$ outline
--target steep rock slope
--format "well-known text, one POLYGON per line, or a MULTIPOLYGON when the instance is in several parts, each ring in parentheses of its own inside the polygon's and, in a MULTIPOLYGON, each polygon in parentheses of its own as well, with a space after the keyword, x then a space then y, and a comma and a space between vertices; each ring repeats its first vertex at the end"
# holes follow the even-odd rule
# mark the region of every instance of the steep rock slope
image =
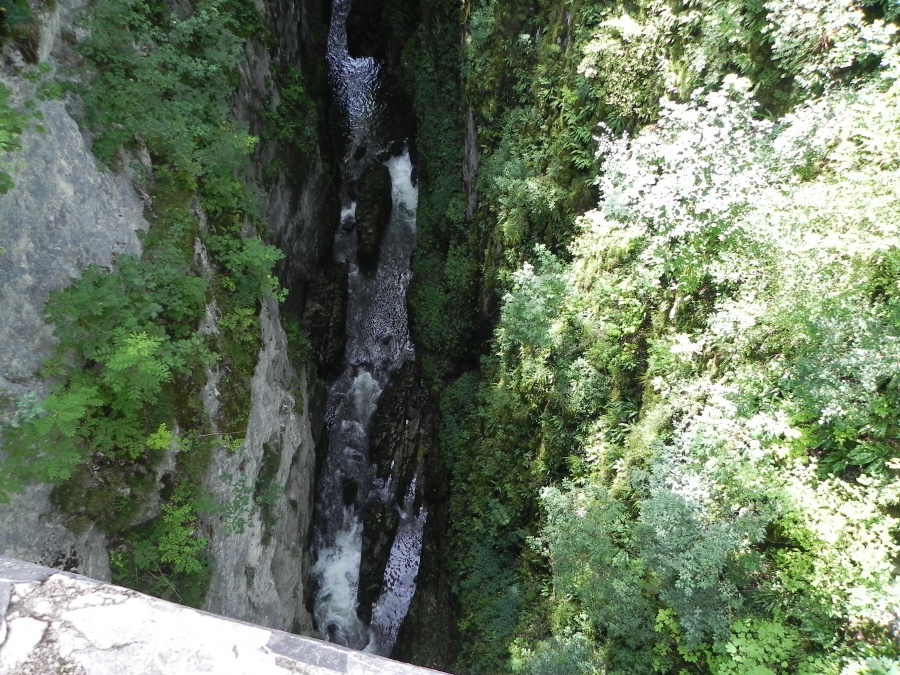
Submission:
MULTIPOLYGON (((53 333, 41 314, 49 292, 65 287, 89 264, 107 267, 121 254, 140 254, 141 246, 137 233, 148 229, 140 200, 125 177, 111 173, 97 164, 78 128, 61 101, 47 100, 38 102, 42 132, 33 127, 23 132, 21 151, 8 157, 8 166, 16 188, 0 197, 0 300, 0 396, 7 404, 27 397, 38 398, 47 391, 37 372, 54 344, 53 333)), ((67 529, 49 505, 49 486, 31 486, 0 509, 0 547, 7 554, 105 579, 110 575, 103 536, 92 527, 78 535, 67 529)), ((62 2, 44 18, 39 62, 53 66, 53 55, 63 48, 59 42, 60 24, 71 20, 72 3, 62 2)), ((22 78, 4 74, 0 81, 13 92, 13 101, 34 100, 36 85, 22 78)), ((15 62, 23 58, 16 50, 9 50, 8 57, 15 62)))
MULTIPOLYGON (((293 366, 277 302, 268 298, 248 326, 259 325, 261 348, 244 346, 252 377, 242 382, 230 360, 210 364, 200 398, 186 389, 182 406, 203 411, 204 437, 231 441, 209 447, 205 484, 213 509, 186 532, 190 541, 209 543, 207 564, 211 580, 205 608, 281 629, 310 630, 310 623, 303 606, 304 551, 311 510, 311 485, 314 471, 315 387, 304 356, 295 349, 293 366), (247 423, 237 435, 232 425, 236 419, 247 423)), ((65 287, 91 264, 109 270, 120 256, 140 255, 142 247, 136 232, 149 230, 143 212, 153 203, 139 174, 152 175, 156 167, 146 150, 120 157, 118 173, 102 166, 91 154, 88 143, 62 100, 40 101, 44 132, 26 131, 20 152, 8 155, 15 189, 0 198, 0 244, 7 252, 0 256, 0 346, 0 385, 6 421, 21 419, 21 411, 48 393, 51 382, 42 380, 38 371, 55 344, 53 332, 41 316, 49 293, 65 287)), ((271 235, 291 253, 280 269, 282 282, 292 292, 291 312, 302 310, 306 283, 330 241, 329 232, 330 177, 315 145, 304 157, 291 156, 292 148, 271 138, 260 143, 243 172, 247 181, 265 179, 270 186, 261 211, 271 235)), ((111 575, 104 536, 81 516, 76 523, 50 506, 51 485, 31 485, 0 508, 0 549, 2 553, 104 579, 111 575)), ((272 72, 303 63, 301 47, 315 44, 316 11, 273 4, 270 21, 279 34, 265 43, 248 39, 238 71, 242 82, 232 102, 234 117, 262 136, 282 98, 272 72)), ((85 38, 85 31, 72 21, 78 6, 65 2, 39 18, 41 39, 37 52, 44 84, 51 79, 61 63, 81 65, 72 46, 85 38)), ((143 532, 178 509, 171 494, 182 459, 179 423, 174 421, 168 450, 151 462, 156 487, 139 504, 129 526, 143 532)), ((13 45, 5 46, 10 69, 2 80, 14 92, 13 104, 33 100, 38 85, 20 76, 32 70, 13 45)), ((222 350, 222 311, 216 299, 209 296, 199 334, 222 350)), ((210 287, 222 283, 222 268, 210 263, 210 253, 197 237, 194 260, 210 287)), ((192 210, 203 233, 208 218, 195 200, 192 210)), ((117 531, 113 552, 121 562, 122 533, 117 531)), ((194 11, 187 5, 178 11, 183 20, 194 11)), ((68 105, 77 111, 80 99, 69 97, 68 105)), ((258 30, 268 31, 261 16, 258 30)))

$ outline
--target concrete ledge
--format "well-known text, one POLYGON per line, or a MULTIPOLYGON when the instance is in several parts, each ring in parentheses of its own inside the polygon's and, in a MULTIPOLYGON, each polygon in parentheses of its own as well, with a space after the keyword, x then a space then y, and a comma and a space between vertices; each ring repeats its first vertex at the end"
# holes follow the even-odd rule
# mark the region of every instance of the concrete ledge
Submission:
POLYGON ((63 675, 175 675, 197 673, 220 675, 262 675, 285 673, 308 675, 424 675, 436 672, 326 643, 217 616, 76 575, 0 556, 0 675, 43 675, 51 673, 63 675))

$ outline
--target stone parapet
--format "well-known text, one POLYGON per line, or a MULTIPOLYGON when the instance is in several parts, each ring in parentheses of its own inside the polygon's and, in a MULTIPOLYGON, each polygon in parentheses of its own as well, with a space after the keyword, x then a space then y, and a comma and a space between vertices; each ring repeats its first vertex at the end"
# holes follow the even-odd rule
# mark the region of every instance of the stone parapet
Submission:
POLYGON ((0 556, 0 675, 44 675, 49 673, 71 675, 172 675, 210 673, 217 675, 263 675, 285 673, 308 675, 425 675, 434 671, 339 647, 332 644, 217 616, 88 578, 0 556))

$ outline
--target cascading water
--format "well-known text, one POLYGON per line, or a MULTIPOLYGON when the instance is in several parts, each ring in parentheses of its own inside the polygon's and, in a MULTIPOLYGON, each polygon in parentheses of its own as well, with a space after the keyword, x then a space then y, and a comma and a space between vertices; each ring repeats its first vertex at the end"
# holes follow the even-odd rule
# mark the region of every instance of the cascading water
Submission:
POLYGON ((415 590, 426 510, 415 508, 417 477, 398 498, 395 478, 378 479, 369 460, 369 434, 380 397, 394 372, 415 357, 407 323, 406 294, 410 276, 410 259, 414 245, 418 191, 406 142, 382 137, 381 123, 389 112, 384 103, 381 64, 375 59, 349 56, 346 23, 350 8, 350 0, 334 0, 328 43, 328 59, 332 86, 339 111, 346 150, 342 163, 344 184, 340 226, 335 234, 334 259, 348 270, 348 290, 344 370, 328 389, 325 417, 328 447, 317 485, 315 523, 311 545, 314 619, 322 635, 333 642, 386 655, 391 651, 415 590), (387 562, 380 594, 372 609, 370 626, 364 625, 357 613, 365 508, 373 499, 398 510, 399 522, 387 562), (381 240, 375 268, 363 270, 359 264, 357 232, 353 231, 357 206, 350 188, 367 170, 380 162, 389 169, 392 192, 392 211, 381 240))

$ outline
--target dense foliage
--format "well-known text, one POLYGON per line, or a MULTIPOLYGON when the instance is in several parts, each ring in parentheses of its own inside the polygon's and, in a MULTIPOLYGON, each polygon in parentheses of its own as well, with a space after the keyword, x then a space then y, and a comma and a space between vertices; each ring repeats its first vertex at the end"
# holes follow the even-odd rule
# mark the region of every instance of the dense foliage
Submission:
POLYGON ((900 194, 900 91, 894 5, 841 2, 645 2, 635 6, 495 2, 472 4, 465 75, 467 89, 481 119, 480 230, 490 243, 484 253, 484 283, 502 295, 500 317, 478 380, 468 374, 447 389, 442 400, 443 443, 453 465, 453 569, 466 645, 459 667, 470 673, 887 673, 900 671, 897 504, 900 496, 900 194))
POLYGON ((412 261, 413 279, 410 290, 412 328, 426 375, 437 386, 454 370, 456 362, 466 359, 474 320, 473 297, 476 291, 477 265, 477 246, 465 217, 465 199, 460 173, 463 145, 462 130, 458 124, 459 108, 447 102, 460 100, 460 91, 457 79, 459 15, 456 6, 443 2, 430 0, 422 3, 429 18, 428 30, 423 26, 408 40, 402 53, 402 79, 412 93, 413 109, 418 128, 416 137, 417 167, 420 176, 416 250, 412 261))

